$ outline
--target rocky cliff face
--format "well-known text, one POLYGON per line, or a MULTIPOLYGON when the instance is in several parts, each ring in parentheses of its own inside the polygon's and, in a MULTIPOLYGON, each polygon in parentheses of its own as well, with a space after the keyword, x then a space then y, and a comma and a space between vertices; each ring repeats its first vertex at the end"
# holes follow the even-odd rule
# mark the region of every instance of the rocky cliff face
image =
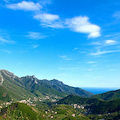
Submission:
POLYGON ((1 73, 1 69, 0 71, 0 84, 1 86, 4 80, 3 77, 1 73))
POLYGON ((1 86, 4 80, 1 74, 0 75, 0 84, 1 86))
POLYGON ((18 77, 14 75, 15 74, 6 70, 0 70, 0 74, 3 73, 7 76, 13 79, 15 78, 19 78, 18 77))

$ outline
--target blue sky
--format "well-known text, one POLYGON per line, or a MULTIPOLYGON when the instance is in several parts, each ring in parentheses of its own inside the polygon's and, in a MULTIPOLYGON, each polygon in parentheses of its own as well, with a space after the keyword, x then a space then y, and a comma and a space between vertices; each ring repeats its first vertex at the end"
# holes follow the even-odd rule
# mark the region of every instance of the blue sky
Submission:
POLYGON ((120 6, 120 1, 118 0, 65 0, 28 0, 24 1, 20 0, 0 0, 0 12, 1 10, 0 19, 0 69, 6 69, 12 72, 16 75, 20 76, 33 75, 40 79, 57 79, 69 85, 79 87, 108 87, 119 88, 120 84, 120 6))

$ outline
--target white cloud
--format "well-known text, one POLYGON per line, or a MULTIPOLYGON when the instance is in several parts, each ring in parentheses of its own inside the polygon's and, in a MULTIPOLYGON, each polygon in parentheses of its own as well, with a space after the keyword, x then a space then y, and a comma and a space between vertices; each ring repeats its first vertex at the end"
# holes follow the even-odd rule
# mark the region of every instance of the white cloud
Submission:
POLYGON ((10 1, 8 0, 2 0, 7 3, 10 1))
POLYGON ((113 45, 117 45, 118 42, 114 40, 105 40, 103 41, 99 42, 101 41, 97 42, 94 42, 89 45, 95 45, 103 48, 104 47, 113 45))
POLYGON ((96 38, 102 35, 100 35, 100 32, 99 32, 94 32, 88 35, 90 36, 87 37, 92 38, 96 38))
POLYGON ((0 36, 0 42, 5 43, 7 43, 9 41, 0 36))
POLYGON ((113 14, 113 18, 114 17, 118 19, 120 19, 120 11, 116 12, 113 14))
POLYGON ((114 45, 118 43, 114 40, 106 40, 105 43, 107 45, 114 45))
POLYGON ((38 43, 37 45, 34 45, 31 47, 35 48, 39 47, 38 43))
POLYGON ((65 73, 62 73, 58 75, 62 77, 66 77, 69 76, 65 73))
POLYGON ((52 0, 41 0, 39 1, 41 5, 42 4, 44 6, 48 4, 52 4, 52 0))
POLYGON ((95 56, 105 54, 111 53, 120 52, 120 50, 115 50, 103 51, 98 50, 98 51, 94 53, 90 53, 90 55, 94 55, 95 56))
POLYGON ((97 62, 93 61, 90 61, 86 63, 90 64, 95 64, 97 62))
POLYGON ((11 41, 7 40, 1 36, 0 37, 0 43, 6 43, 13 44, 14 42, 15 41, 11 41))
POLYGON ((89 45, 101 45, 101 43, 99 42, 94 42, 89 45))
POLYGON ((54 28, 63 28, 63 26, 59 19, 60 19, 58 15, 51 14, 45 13, 43 14, 38 14, 34 16, 34 19, 36 19, 41 22, 41 25, 54 28))
POLYGON ((0 50, 0 51, 10 54, 11 52, 12 51, 6 50, 0 50))
POLYGON ((73 59, 65 55, 59 55, 59 57, 65 60, 71 60, 73 59))
POLYGON ((88 37, 91 38, 95 38, 100 36, 100 27, 97 25, 93 24, 89 22, 89 18, 85 16, 84 17, 80 16, 79 17, 75 17, 70 19, 66 19, 66 22, 65 23, 67 26, 69 28, 73 31, 81 33, 88 33, 89 34, 88 37))
POLYGON ((23 1, 22 2, 13 4, 9 4, 5 5, 7 6, 7 8, 15 10, 21 10, 32 11, 36 11, 41 9, 43 7, 38 3, 31 2, 23 1))
POLYGON ((93 70, 91 69, 87 69, 87 71, 91 72, 93 70))
POLYGON ((29 32, 27 36, 25 36, 31 39, 43 39, 47 37, 48 36, 45 36, 38 32, 29 32))
POLYGON ((41 20, 43 22, 53 22, 59 19, 59 16, 57 15, 49 14, 45 13, 43 14, 39 14, 33 17, 36 18, 34 19, 41 20))
POLYGON ((72 50, 76 51, 74 50, 79 50, 79 48, 77 47, 72 50))
POLYGON ((117 71, 119 69, 108 69, 111 71, 117 71))
POLYGON ((65 67, 61 67, 58 69, 63 70, 76 70, 81 68, 78 67, 67 67, 69 68, 65 67))

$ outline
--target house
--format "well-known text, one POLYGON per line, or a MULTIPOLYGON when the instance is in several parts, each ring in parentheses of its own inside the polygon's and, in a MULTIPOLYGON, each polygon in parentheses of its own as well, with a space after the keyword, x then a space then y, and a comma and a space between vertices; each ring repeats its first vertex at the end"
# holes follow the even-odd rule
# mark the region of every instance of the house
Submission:
POLYGON ((53 118, 53 116, 50 117, 53 118))
POLYGON ((72 114, 72 117, 75 117, 75 114, 72 114))

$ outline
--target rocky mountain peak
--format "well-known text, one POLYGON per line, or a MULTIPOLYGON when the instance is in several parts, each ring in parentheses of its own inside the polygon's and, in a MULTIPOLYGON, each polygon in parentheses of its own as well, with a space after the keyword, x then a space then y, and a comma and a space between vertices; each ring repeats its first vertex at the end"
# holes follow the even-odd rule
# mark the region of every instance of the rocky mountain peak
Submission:
POLYGON ((61 85, 63 84, 63 82, 56 79, 51 80, 52 83, 55 83, 61 85))
POLYGON ((38 79, 34 76, 36 75, 29 76, 29 75, 26 76, 21 78, 27 78, 31 81, 32 81, 37 84, 38 83, 38 79))
POLYGON ((14 73, 10 72, 7 70, 3 70, 5 69, 1 70, 0 69, 0 73, 2 73, 13 79, 17 77, 17 76, 14 75, 14 73))

